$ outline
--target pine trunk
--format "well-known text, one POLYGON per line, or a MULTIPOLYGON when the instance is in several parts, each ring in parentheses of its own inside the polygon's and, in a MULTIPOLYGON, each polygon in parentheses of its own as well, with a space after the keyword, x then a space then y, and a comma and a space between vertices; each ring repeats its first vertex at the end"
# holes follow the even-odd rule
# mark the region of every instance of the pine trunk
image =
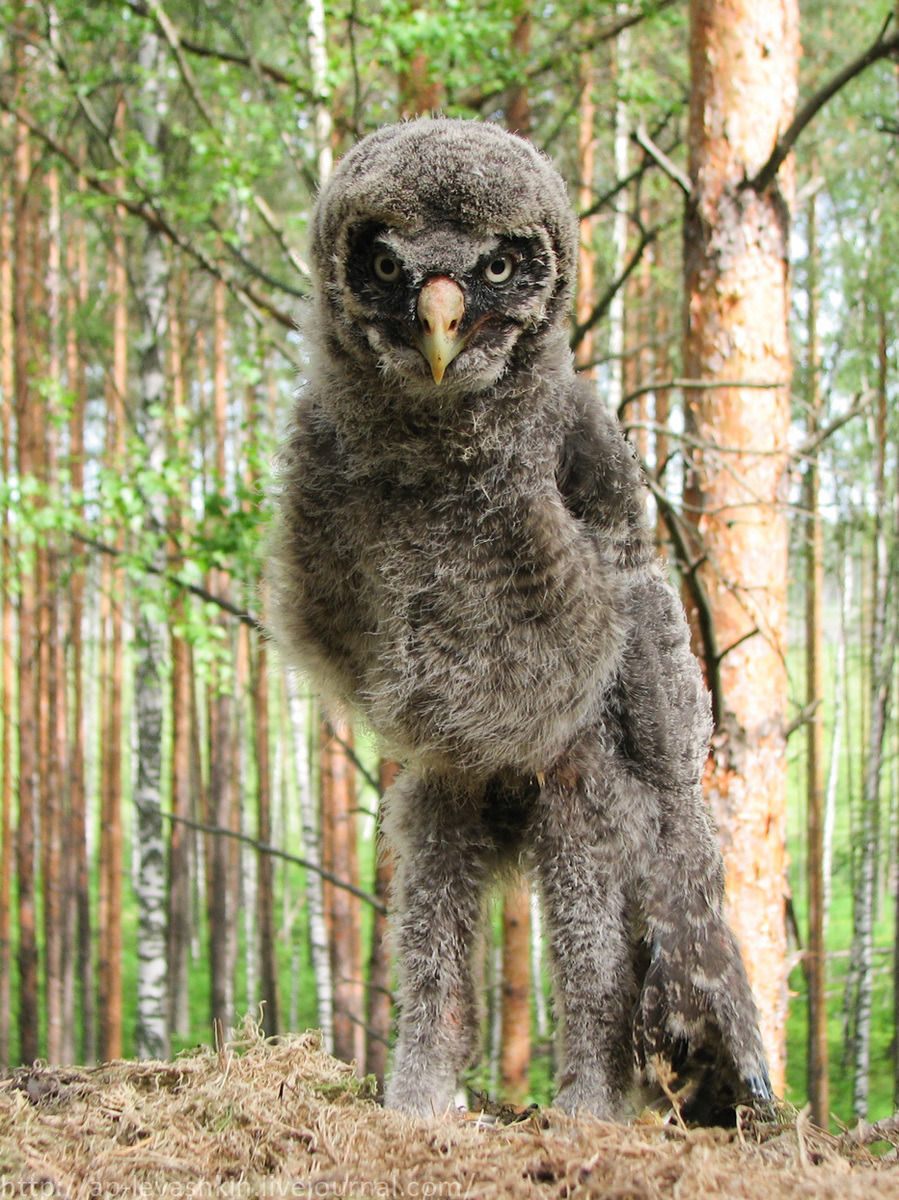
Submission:
POLYGON ((503 950, 502 955, 501 1038, 500 1074, 502 1094, 505 1101, 515 1104, 525 1103, 530 1087, 531 1031, 530 1026, 530 888, 526 880, 518 880, 509 886, 504 899, 502 922, 503 950))
MULTIPOLYGON (((4 503, 0 517, 0 682, 2 689, 0 787, 0 1062, 11 1062, 12 890, 14 859, 13 822, 13 767, 15 751, 15 690, 14 563, 9 510, 4 503)), ((13 307, 13 255, 12 200, 9 174, 4 171, 0 177, 0 449, 3 478, 9 479, 12 467, 12 411, 15 386, 13 307)), ((7 114, 1 114, 0 125, 4 138, 9 135, 10 121, 7 114)))
MULTIPOLYGON (((98 885, 98 1053, 104 1062, 122 1056, 122 880, 123 863, 122 790, 123 597, 123 574, 105 558, 102 569, 101 606, 101 780, 98 885)), ((109 260, 109 293, 112 300, 113 365, 107 388, 107 470, 122 472, 125 468, 125 404, 128 388, 128 321, 123 210, 117 209, 112 220, 112 245, 109 260)), ((120 130, 125 112, 120 100, 114 124, 120 130)), ((115 533, 116 549, 123 549, 122 533, 115 533)))
MULTIPOLYGON (((39 702, 40 786, 41 895, 43 911, 44 985, 46 1021, 45 1055, 50 1064, 73 1060, 71 994, 68 984, 71 966, 69 918, 72 908, 68 877, 69 856, 63 857, 68 796, 65 709, 66 695, 57 545, 51 532, 37 549, 40 604, 40 693, 39 702)), ((44 178, 47 206, 46 265, 44 285, 35 291, 36 310, 47 313, 45 377, 54 396, 61 387, 61 246, 59 179, 57 170, 52 167, 44 178)), ((43 478, 51 487, 56 478, 57 433, 45 398, 36 408, 42 422, 43 478)))
MULTIPOLYGON (((579 190, 578 197, 578 212, 588 213, 594 201, 595 135, 596 106, 594 92, 596 70, 592 54, 584 54, 580 56, 579 71, 580 96, 577 145, 579 190)), ((593 243, 595 218, 592 214, 581 217, 575 304, 575 319, 580 326, 588 321, 594 303, 595 285, 594 274, 595 252, 593 243)), ((578 344, 575 356, 576 366, 591 376, 595 377, 593 330, 588 328, 578 344)))
MULTIPOLYGON (((333 1008, 333 986, 325 911, 323 879, 316 870, 306 872, 305 888, 309 927, 310 953, 315 980, 318 1022, 324 1049, 329 1053, 333 1053, 334 1041, 333 1008)), ((303 855, 315 865, 322 865, 322 839, 312 797, 308 748, 307 700, 300 694, 295 674, 289 671, 286 675, 286 683, 298 798, 303 830, 303 855)))
MULTIPOLYGON (((515 83, 509 90, 506 99, 506 126, 512 132, 525 137, 530 137, 532 119, 529 88, 526 82, 515 83)), ((514 14, 511 47, 513 60, 517 60, 522 73, 530 54, 533 19, 531 8, 531 0, 519 0, 514 14)))
MULTIPOLYGON (((360 913, 359 897, 326 881, 324 888, 325 914, 329 925, 334 1013, 334 1055, 345 1062, 364 1063, 363 991, 362 986, 360 913)), ((351 732, 346 724, 332 726, 323 721, 320 749, 320 777, 323 842, 322 865, 337 878, 358 886, 358 869, 356 835, 356 803, 354 767, 343 746, 351 744, 351 732)))
MULTIPOLYGON (((379 1095, 383 1094, 386 1075, 392 1011, 390 945, 387 913, 376 912, 373 919, 371 945, 368 967, 366 1002, 366 1046, 365 1071, 377 1078, 379 1095)), ((386 906, 389 902, 390 889, 394 872, 392 853, 383 840, 379 818, 376 834, 376 865, 373 893, 386 906)), ((397 763, 381 760, 379 771, 379 781, 382 795, 395 779, 398 771, 397 763)))
MULTIPOLYGON (((277 1035, 280 1027, 280 1015, 276 946, 273 860, 269 854, 260 851, 257 866, 257 887, 260 981, 260 991, 263 1004, 263 1028, 268 1036, 277 1035)), ((272 844, 272 832, 270 762, 268 703, 268 670, 266 646, 261 642, 256 646, 255 669, 252 684, 257 782, 258 840, 263 844, 272 844)))
MULTIPOLYGON (((231 839, 221 836, 208 838, 211 999, 212 1023, 223 1031, 234 1022, 234 971, 236 960, 235 888, 237 882, 233 868, 231 839)), ((223 829, 234 828, 235 793, 233 772, 236 718, 234 695, 213 672, 209 712, 209 784, 208 819, 210 824, 223 829)), ((228 391, 226 297, 225 285, 217 279, 213 286, 213 411, 215 427, 215 487, 221 496, 225 495, 228 391)), ((231 578, 226 571, 215 568, 210 573, 210 590, 216 594, 227 595, 231 578)), ((223 643, 230 646, 232 633, 226 618, 221 616, 223 643)))
MULTIPOLYGON (((34 565, 24 562, 20 574, 18 609, 19 652, 18 661, 18 822, 16 848, 18 923, 18 1000, 19 1056, 25 1064, 34 1061, 40 1053, 40 1010, 36 900, 37 855, 36 830, 38 796, 38 746, 36 737, 38 710, 38 598, 34 565)), ((17 121, 15 132, 14 161, 14 217, 13 276, 15 391, 17 439, 17 468, 20 479, 34 476, 39 461, 38 432, 35 421, 34 347, 31 341, 35 314, 30 311, 32 292, 32 241, 35 218, 34 203, 30 194, 31 156, 27 130, 17 121)))
MULTIPOLYGON (((617 36, 615 44, 615 77, 617 93, 614 112, 614 164, 616 181, 625 180, 628 171, 629 145, 629 116, 622 83, 629 68, 630 42, 630 31, 624 28, 617 36)), ((625 288, 619 286, 609 306, 609 381, 606 399, 610 410, 618 414, 623 396, 625 327, 625 288)), ((613 257, 612 277, 615 281, 621 277, 626 263, 628 233, 627 190, 622 189, 616 195, 612 235, 613 257)), ((621 15, 627 6, 616 2, 616 14, 621 15)))
MULTIPOLYGON (((79 1061, 90 1064, 96 1056, 96 1012, 90 888, 87 847, 87 818, 85 772, 84 669, 83 623, 84 615, 85 575, 83 563, 77 558, 72 566, 69 590, 70 602, 69 625, 71 688, 69 784, 70 806, 69 842, 74 883, 75 943, 77 947, 76 977, 80 1016, 79 1061)), ((83 510, 85 405, 87 392, 84 360, 77 327, 79 311, 86 307, 88 298, 87 249, 83 221, 78 219, 67 246, 66 269, 70 282, 67 300, 66 358, 69 388, 74 398, 69 429, 69 465, 74 508, 79 515, 83 510)))
POLYGON ((772 186, 761 194, 747 183, 765 163, 792 116, 797 91, 798 19, 796 0, 691 0, 690 174, 695 186, 685 216, 685 285, 687 316, 684 362, 687 378, 733 385, 689 391, 690 434, 698 440, 689 497, 698 503, 692 594, 717 724, 706 787, 719 827, 725 859, 730 919, 741 945, 758 1002, 775 1091, 783 1092, 786 1007, 785 866, 786 765, 784 731, 788 698, 785 666, 787 547, 785 476, 788 451, 790 360, 788 337, 788 217, 792 178, 786 163, 772 186))

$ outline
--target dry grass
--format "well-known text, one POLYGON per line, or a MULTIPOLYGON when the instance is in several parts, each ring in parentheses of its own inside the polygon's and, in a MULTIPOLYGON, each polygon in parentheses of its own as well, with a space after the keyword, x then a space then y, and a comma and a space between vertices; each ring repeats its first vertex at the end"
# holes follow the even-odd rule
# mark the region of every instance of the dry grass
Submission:
POLYGON ((91 1069, 37 1068, 10 1073, 0 1081, 0 1196, 57 1196, 80 1200, 96 1197, 347 1197, 594 1198, 613 1200, 697 1200, 715 1196, 763 1200, 802 1197, 874 1200, 899 1197, 899 1168, 894 1151, 877 1158, 862 1142, 865 1135, 836 1138, 811 1127, 803 1117, 734 1131, 691 1129, 650 1121, 624 1127, 547 1112, 508 1125, 451 1118, 437 1122, 417 1121, 381 1109, 351 1069, 323 1054, 315 1033, 266 1042, 248 1021, 239 1038, 219 1052, 200 1049, 169 1063, 118 1062, 91 1069))

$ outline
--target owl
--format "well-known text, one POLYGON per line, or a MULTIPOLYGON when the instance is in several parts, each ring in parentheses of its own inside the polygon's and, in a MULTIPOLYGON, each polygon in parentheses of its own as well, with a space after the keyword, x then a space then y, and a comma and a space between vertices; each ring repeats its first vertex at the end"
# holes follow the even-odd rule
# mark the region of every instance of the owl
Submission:
POLYGON ((756 1010, 739 950, 723 915, 723 864, 700 785, 710 731, 709 704, 679 600, 656 561, 636 458, 592 385, 575 374, 565 328, 575 277, 578 228, 561 175, 530 143, 486 122, 424 118, 380 129, 347 153, 318 197, 310 227, 315 292, 306 326, 309 366, 275 470, 274 525, 268 556, 273 628, 288 661, 309 675, 327 703, 364 720, 403 769, 385 797, 385 830, 398 864, 393 902, 400 999, 397 1041, 385 1099, 388 1106, 427 1116, 444 1114, 479 1046, 478 947, 491 883, 505 871, 525 869, 539 887, 550 948, 559 1046, 558 1105, 612 1119, 627 1117, 637 1081, 674 1080, 701 1118, 741 1101, 766 1101, 771 1093, 756 1010))

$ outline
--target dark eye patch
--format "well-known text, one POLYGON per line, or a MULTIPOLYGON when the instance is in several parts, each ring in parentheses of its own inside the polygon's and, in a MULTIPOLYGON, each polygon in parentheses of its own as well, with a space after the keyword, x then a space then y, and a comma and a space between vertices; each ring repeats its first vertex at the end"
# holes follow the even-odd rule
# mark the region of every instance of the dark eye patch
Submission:
POLYGON ((470 278, 469 285, 473 299, 484 308, 493 309, 499 304, 508 311, 514 310, 517 301, 524 302, 542 287, 549 275, 550 269, 546 259, 544 246, 539 239, 521 238, 504 238, 500 244, 480 259, 470 278))
POLYGON ((405 274, 394 252, 381 239, 386 230, 384 226, 371 223, 366 223, 349 231, 346 277, 347 282, 352 290, 364 300, 373 300, 394 292, 406 283, 405 274))

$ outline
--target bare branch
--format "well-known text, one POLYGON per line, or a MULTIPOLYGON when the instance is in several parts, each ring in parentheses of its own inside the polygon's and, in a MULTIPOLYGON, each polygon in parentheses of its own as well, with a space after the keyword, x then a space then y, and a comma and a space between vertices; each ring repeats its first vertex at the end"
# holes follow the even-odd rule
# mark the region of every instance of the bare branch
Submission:
MULTIPOLYGON (((289 88, 310 100, 314 99, 311 89, 296 76, 288 74, 271 64, 252 59, 249 55, 238 54, 207 46, 182 37, 180 43, 184 50, 196 56, 208 58, 257 71, 273 82, 289 88)), ((150 17, 156 16, 151 10, 151 5, 143 3, 138 0, 124 0, 125 5, 138 15, 150 17)))
POLYGON ((822 700, 819 698, 803 707, 784 729, 784 739, 788 740, 790 736, 809 722, 814 716, 822 704, 822 700))
POLYGON ((219 826, 205 824, 173 813, 163 812, 162 816, 169 820, 186 826, 196 831, 216 836, 228 837, 248 845, 260 852, 292 863, 314 872, 337 888, 347 891, 365 902, 378 912, 386 916, 388 910, 386 906, 379 898, 349 882, 341 879, 319 865, 309 860, 289 853, 267 843, 261 842, 244 833, 219 826))
MULTIPOLYGON (((175 57, 182 80, 198 112, 220 146, 227 149, 226 140, 204 100, 197 81, 184 53, 184 46, 180 31, 168 15, 159 0, 150 0, 149 6, 154 19, 164 35, 175 57)), ((302 274, 308 278, 310 273, 308 268, 288 246, 285 232, 278 223, 270 207, 263 197, 253 192, 252 198, 254 206, 290 263, 302 274)), ((284 284, 265 273, 226 241, 230 248, 245 266, 271 285, 294 295, 302 295, 299 291, 284 284)), ((224 233, 218 227, 216 232, 224 233)))
MULTIPOLYGON (((638 9, 617 17, 612 21, 597 28, 578 42, 570 51, 571 55, 591 52, 600 45, 613 40, 623 31, 676 4, 680 0, 661 0, 651 12, 638 9)), ((503 93, 506 85, 479 92, 472 89, 456 97, 456 104, 476 110, 503 93)), ((559 49, 555 45, 551 52, 524 71, 525 80, 529 82, 558 67, 559 49)))
POLYGON ((787 385, 782 381, 720 380, 706 380, 682 378, 676 378, 647 384, 636 389, 623 398, 619 407, 618 414, 620 420, 626 406, 643 395, 665 390, 710 390, 720 388, 745 388, 766 389, 779 388, 787 385))
POLYGON ((713 718, 716 729, 720 727, 724 712, 723 689, 720 674, 721 659, 711 604, 699 573, 703 560, 692 554, 687 526, 663 489, 653 477, 646 463, 641 460, 645 479, 657 503, 659 512, 667 527, 681 573, 693 602, 703 648, 703 656, 706 667, 706 682, 710 694, 713 718))
POLYGON ((887 38, 885 34, 894 14, 890 13, 875 40, 865 51, 840 71, 804 104, 785 133, 779 138, 769 159, 753 179, 746 182, 745 186, 751 187, 761 193, 771 185, 781 165, 800 135, 822 107, 846 84, 878 60, 899 51, 899 31, 887 38))
POLYGON ((632 135, 633 139, 682 190, 687 197, 692 193, 692 184, 690 179, 656 144, 649 136, 642 123, 632 135))
POLYGON ((570 347, 575 350, 591 328, 603 318, 617 293, 640 262, 646 249, 661 234, 662 226, 655 226, 647 231, 643 231, 639 242, 618 278, 612 281, 583 322, 573 324, 570 340, 570 347))
POLYGON ((866 411, 874 397, 873 392, 857 396, 848 410, 820 429, 794 449, 791 456, 795 461, 801 461, 809 457, 827 440, 838 430, 852 420, 866 411))
POLYGON ((292 331, 297 327, 295 319, 266 296, 260 294, 251 284, 239 281, 221 262, 216 262, 172 225, 153 199, 147 198, 136 200, 120 194, 111 182, 88 170, 73 151, 38 123, 27 110, 18 106, 0 92, 0 109, 7 111, 20 121, 55 154, 68 164, 89 187, 142 221, 184 252, 210 275, 221 280, 240 299, 248 301, 255 309, 267 314, 285 328, 292 331))
POLYGON ((73 531, 71 535, 73 539, 86 546, 113 557, 127 557, 137 562, 146 573, 161 577, 167 582, 207 602, 214 604, 263 636, 268 637, 268 631, 259 617, 247 610, 241 608, 226 598, 213 593, 200 585, 189 582, 146 559, 83 534, 73 531))
POLYGON ((353 746, 345 739, 340 736, 331 722, 326 720, 327 735, 338 744, 344 753, 367 783, 379 797, 382 793, 382 788, 379 781, 371 773, 362 762, 353 746))

